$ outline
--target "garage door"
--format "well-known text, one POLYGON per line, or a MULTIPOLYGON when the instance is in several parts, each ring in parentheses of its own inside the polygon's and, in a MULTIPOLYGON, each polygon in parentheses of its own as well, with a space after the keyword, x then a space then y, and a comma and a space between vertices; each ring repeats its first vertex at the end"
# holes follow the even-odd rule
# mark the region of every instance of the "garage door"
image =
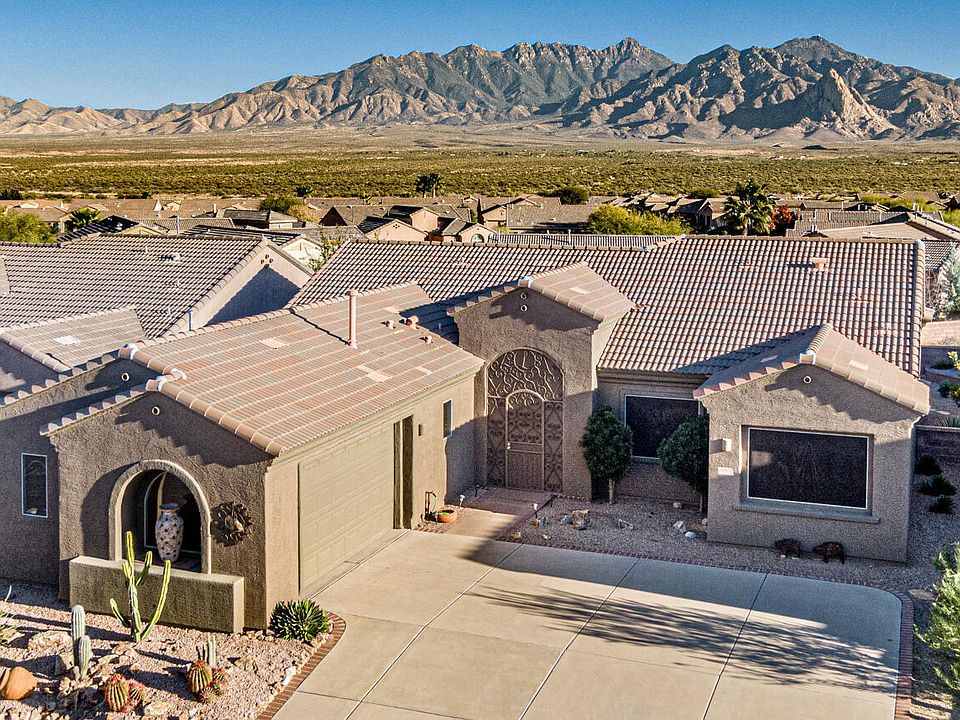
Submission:
POLYGON ((339 563, 367 545, 380 533, 392 528, 394 523, 394 449, 393 428, 388 424, 384 428, 372 431, 354 443, 343 447, 319 460, 302 464, 300 476, 300 585, 302 595, 318 589, 319 580, 339 563))

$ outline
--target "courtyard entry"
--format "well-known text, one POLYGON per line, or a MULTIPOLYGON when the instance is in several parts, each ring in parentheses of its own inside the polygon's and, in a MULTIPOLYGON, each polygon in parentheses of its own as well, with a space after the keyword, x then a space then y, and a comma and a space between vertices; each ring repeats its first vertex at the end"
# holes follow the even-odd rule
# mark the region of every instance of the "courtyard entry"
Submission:
POLYGON ((530 349, 519 349, 505 353, 492 362, 487 371, 488 416, 487 421, 487 480, 489 484, 520 489, 562 491, 563 379, 563 375, 557 363, 544 353, 530 349))
POLYGON ((393 500, 394 514, 393 529, 410 529, 413 525, 413 509, 414 505, 413 492, 413 417, 410 416, 394 424, 394 441, 393 445, 394 463, 394 496, 393 500))

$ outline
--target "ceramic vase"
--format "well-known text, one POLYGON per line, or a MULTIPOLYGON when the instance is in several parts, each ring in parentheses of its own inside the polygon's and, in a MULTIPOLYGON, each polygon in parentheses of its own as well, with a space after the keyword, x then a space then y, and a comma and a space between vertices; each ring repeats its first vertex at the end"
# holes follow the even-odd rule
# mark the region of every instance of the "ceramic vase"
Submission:
POLYGON ((183 539, 184 520, 178 515, 179 504, 174 503, 160 505, 160 513, 155 526, 155 532, 158 554, 161 560, 174 562, 178 559, 183 539))

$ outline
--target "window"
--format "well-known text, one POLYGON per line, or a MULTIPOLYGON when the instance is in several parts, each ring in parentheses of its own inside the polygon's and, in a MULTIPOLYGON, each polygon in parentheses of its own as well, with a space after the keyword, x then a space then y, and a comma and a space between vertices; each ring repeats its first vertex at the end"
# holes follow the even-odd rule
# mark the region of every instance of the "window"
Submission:
POLYGON ((749 471, 748 476, 748 498, 866 509, 867 505, 869 439, 864 436, 759 429, 751 428, 748 432, 749 471))
POLYGON ((443 413, 442 417, 443 437, 446 438, 452 434, 453 427, 452 408, 452 400, 448 400, 443 403, 443 413))
POLYGON ((43 455, 21 454, 21 463, 22 515, 41 518, 47 518, 47 457, 43 455))
POLYGON ((626 396, 625 401, 625 422, 631 428, 633 435, 633 456, 644 458, 656 458, 659 445, 668 437, 685 421, 699 414, 699 402, 691 400, 641 396, 626 396))

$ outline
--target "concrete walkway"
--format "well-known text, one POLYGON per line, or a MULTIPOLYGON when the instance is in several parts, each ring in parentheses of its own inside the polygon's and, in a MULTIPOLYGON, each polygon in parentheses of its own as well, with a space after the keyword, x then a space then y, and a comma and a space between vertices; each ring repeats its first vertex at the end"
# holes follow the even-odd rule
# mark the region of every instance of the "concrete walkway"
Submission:
POLYGON ((348 627, 342 639, 277 716, 282 720, 305 718, 376 720, 619 718, 662 720, 822 720, 893 719, 900 633, 900 603, 893 595, 873 589, 817 581, 490 541, 479 538, 408 532, 393 534, 388 545, 348 567, 317 597, 322 606, 344 617, 348 627))

